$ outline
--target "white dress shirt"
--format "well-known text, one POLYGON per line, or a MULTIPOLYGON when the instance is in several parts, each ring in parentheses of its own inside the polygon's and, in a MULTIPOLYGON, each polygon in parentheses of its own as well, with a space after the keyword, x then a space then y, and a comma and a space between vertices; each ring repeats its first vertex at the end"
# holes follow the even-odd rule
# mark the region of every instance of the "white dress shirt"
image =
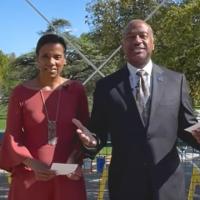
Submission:
MULTIPOLYGON (((130 83, 132 90, 134 96, 136 96, 136 89, 135 89, 137 85, 138 81, 138 75, 136 75, 137 71, 142 70, 135 67, 129 63, 127 63, 127 66, 130 74, 129 77, 130 83)), ((148 74, 144 77, 148 79, 147 81, 150 93, 151 95, 151 84, 152 68, 153 65, 151 59, 150 59, 148 63, 142 68, 142 69, 148 74)))

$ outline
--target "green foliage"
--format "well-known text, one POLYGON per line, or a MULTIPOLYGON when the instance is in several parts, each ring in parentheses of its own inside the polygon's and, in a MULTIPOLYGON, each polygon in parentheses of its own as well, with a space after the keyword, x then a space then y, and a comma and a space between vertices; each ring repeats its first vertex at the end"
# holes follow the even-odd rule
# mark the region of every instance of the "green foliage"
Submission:
POLYGON ((105 147, 97 154, 100 155, 111 155, 112 149, 112 147, 105 147))
POLYGON ((0 130, 4 130, 6 125, 6 120, 4 118, 0 118, 0 130))
POLYGON ((10 74, 12 73, 12 68, 11 70, 12 63, 15 59, 15 55, 13 54, 8 55, 2 54, 4 53, 0 51, 0 95, 1 99, 0 101, 3 102, 7 100, 7 96, 9 95, 10 88, 13 82, 13 80, 9 79, 10 74))
POLYGON ((0 85, 1 87, 4 83, 7 72, 9 61, 9 59, 7 55, 3 54, 2 50, 1 52, 0 50, 0 85))
POLYGON ((156 62, 180 72, 184 72, 190 85, 191 90, 191 94, 196 105, 200 105, 200 43, 199 45, 200 37, 200 1, 189 1, 189 3, 182 4, 170 7, 164 15, 161 13, 153 18, 151 22, 153 27, 155 31, 156 43, 156 49, 154 59, 156 62))
POLYGON ((51 24, 48 25, 46 30, 44 31, 40 31, 39 33, 40 35, 50 32, 59 32, 63 33, 64 32, 68 33, 70 30, 71 25, 69 21, 65 19, 60 19, 54 18, 56 19, 52 19, 51 24))
MULTIPOLYGON (((67 56, 68 64, 64 70, 64 76, 73 79, 83 82, 92 74, 94 70, 93 69, 85 60, 72 48, 67 50, 67 56)), ((82 34, 79 38, 73 41, 73 42, 79 49, 95 66, 99 66, 105 59, 105 58, 98 49, 96 45, 92 40, 90 34, 82 34)), ((100 77, 101 76, 97 75, 92 78, 92 80, 88 82, 86 86, 87 94, 89 96, 89 100, 91 100, 91 98, 95 84, 95 83, 100 77)))
POLYGON ((18 57, 13 64, 13 72, 12 76, 13 76, 19 80, 21 82, 25 80, 31 79, 35 77, 36 76, 38 71, 35 63, 36 57, 34 52, 29 52, 31 53, 24 54, 18 57))
POLYGON ((7 110, 7 105, 6 105, 2 103, 0 103, 0 118, 5 118, 7 110))
POLYGON ((10 60, 6 73, 5 81, 4 82, 2 92, 3 90, 3 96, 5 100, 6 101, 2 103, 7 103, 7 100, 9 96, 11 91, 16 85, 25 80, 33 78, 36 75, 37 71, 37 70, 35 66, 35 58, 34 53, 28 53, 11 60, 10 60))
POLYGON ((6 116, 7 108, 6 104, 2 103, 0 103, 0 130, 4 130, 5 129, 6 121, 6 116))

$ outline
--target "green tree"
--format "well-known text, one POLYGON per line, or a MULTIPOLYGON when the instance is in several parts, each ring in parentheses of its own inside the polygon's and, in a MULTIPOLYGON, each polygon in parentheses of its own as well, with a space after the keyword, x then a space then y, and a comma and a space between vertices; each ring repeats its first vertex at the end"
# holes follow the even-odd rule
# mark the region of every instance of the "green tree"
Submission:
POLYGON ((0 95, 3 100, 7 99, 7 97, 9 93, 9 91, 12 86, 12 83, 14 81, 8 78, 11 72, 11 65, 13 61, 14 59, 15 61, 15 55, 13 54, 7 55, 0 51, 0 95))
POLYGON ((48 24, 48 25, 45 31, 40 31, 39 34, 41 35, 49 32, 53 32, 57 31, 55 32, 65 33, 69 33, 71 28, 71 24, 68 20, 64 19, 58 19, 56 18, 51 20, 51 24, 48 24))
POLYGON ((190 85, 191 94, 196 105, 200 105, 200 43, 199 45, 200 37, 200 1, 191 1, 183 2, 178 6, 173 6, 163 15, 158 15, 153 18, 151 22, 154 30, 155 30, 156 44, 156 49, 154 59, 156 62, 173 69, 177 71, 184 72, 190 85))
POLYGON ((8 55, 7 57, 1 50, 0 52, 0 86, 1 88, 4 84, 5 80, 5 75, 6 77, 9 61, 8 55))

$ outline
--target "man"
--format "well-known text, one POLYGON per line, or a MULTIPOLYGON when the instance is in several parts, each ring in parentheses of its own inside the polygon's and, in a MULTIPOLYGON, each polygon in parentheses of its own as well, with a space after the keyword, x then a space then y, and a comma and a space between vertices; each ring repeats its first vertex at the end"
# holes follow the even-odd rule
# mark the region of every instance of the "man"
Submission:
POLYGON ((123 34, 122 46, 127 63, 123 68, 98 82, 94 94, 94 101, 89 130, 96 134, 92 136, 87 129, 80 124, 75 118, 73 121, 78 128, 79 137, 88 150, 92 147, 95 147, 97 151, 105 145, 108 133, 111 135, 112 149, 112 158, 109 169, 109 179, 108 183, 111 200, 185 200, 185 195, 184 174, 181 168, 179 158, 176 147, 177 138, 180 138, 195 148, 200 149, 200 145, 198 144, 200 131, 196 130, 193 135, 188 132, 184 131, 184 129, 196 123, 187 89, 186 81, 184 75, 159 66, 151 62, 151 56, 154 49, 154 41, 153 32, 150 26, 142 20, 131 20, 127 26, 123 34))

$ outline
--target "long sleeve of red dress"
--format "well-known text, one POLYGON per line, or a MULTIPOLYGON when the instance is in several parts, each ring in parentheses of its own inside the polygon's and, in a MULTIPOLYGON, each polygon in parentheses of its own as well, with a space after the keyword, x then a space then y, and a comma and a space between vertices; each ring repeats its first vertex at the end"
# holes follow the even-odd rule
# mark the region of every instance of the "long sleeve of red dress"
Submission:
POLYGON ((24 146, 23 141, 23 131, 22 126, 23 128, 23 123, 22 118, 23 120, 22 109, 23 104, 20 100, 20 97, 18 93, 19 88, 17 87, 12 93, 10 98, 9 101, 8 109, 7 120, 6 128, 0 154, 0 167, 8 171, 12 171, 12 167, 19 165, 25 158, 32 158, 32 157, 28 149, 24 146))

